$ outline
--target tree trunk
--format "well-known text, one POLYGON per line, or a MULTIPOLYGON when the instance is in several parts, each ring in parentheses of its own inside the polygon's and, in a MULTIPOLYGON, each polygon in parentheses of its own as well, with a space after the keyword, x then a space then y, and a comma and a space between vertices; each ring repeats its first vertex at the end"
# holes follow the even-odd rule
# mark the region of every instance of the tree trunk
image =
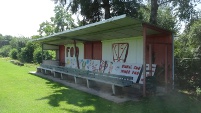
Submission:
POLYGON ((159 6, 157 2, 159 0, 151 0, 151 10, 150 19, 150 23, 155 24, 157 24, 157 14, 158 8, 159 6))
POLYGON ((105 19, 106 19, 110 18, 110 7, 109 0, 103 0, 103 7, 105 11, 105 19))

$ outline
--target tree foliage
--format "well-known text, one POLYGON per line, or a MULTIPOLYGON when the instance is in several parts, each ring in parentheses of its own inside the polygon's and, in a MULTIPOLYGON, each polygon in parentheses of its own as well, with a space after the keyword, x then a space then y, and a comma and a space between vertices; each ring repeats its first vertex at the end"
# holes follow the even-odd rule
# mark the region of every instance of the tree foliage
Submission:
POLYGON ((33 54, 35 47, 33 43, 29 42, 25 45, 27 46, 23 48, 21 48, 21 52, 18 57, 20 61, 24 62, 28 62, 29 63, 33 62, 33 54))
POLYGON ((175 13, 175 17, 176 16, 180 19, 178 20, 184 21, 188 21, 194 18, 194 14, 195 15, 197 14, 195 9, 194 8, 195 6, 201 2, 200 0, 147 0, 150 2, 151 6, 151 12, 150 19, 150 23, 155 24, 157 24, 158 8, 161 7, 167 6, 171 8, 175 13))
POLYGON ((11 46, 10 45, 6 45, 2 47, 1 46, 0 52, 0 56, 4 57, 8 57, 9 55, 10 49, 11 51, 11 46))
POLYGON ((179 20, 189 22, 190 20, 195 18, 197 14, 197 11, 195 10, 195 6, 201 2, 200 0, 144 0, 94 0, 53 0, 51 0, 56 2, 54 3, 59 3, 63 5, 67 5, 67 9, 71 10, 73 14, 76 13, 80 13, 83 17, 83 21, 86 23, 96 22, 101 20, 102 18, 107 19, 111 17, 123 14, 125 14, 129 15, 133 17, 142 17, 140 13, 138 11, 141 7, 145 7, 150 4, 150 8, 149 12, 150 14, 149 18, 149 22, 153 24, 161 24, 159 23, 158 22, 158 13, 159 9, 164 7, 168 7, 174 12, 174 16, 176 16, 179 20))
MULTIPOLYGON (((176 17, 175 17, 173 13, 169 7, 162 7, 164 8, 159 8, 158 11, 158 15, 157 19, 158 25, 159 26, 161 27, 172 31, 176 34, 178 33, 179 29, 178 21, 176 17)), ((139 17, 137 18, 139 18, 146 22, 147 22, 151 21, 149 20, 151 13, 150 14, 151 5, 146 5, 148 6, 141 7, 139 11, 141 15, 139 15, 139 17)))
POLYGON ((186 27, 186 29, 184 33, 179 37, 178 38, 175 43, 175 50, 176 66, 175 70, 176 82, 180 88, 187 89, 187 90, 196 91, 197 88, 201 88, 201 83, 200 85, 201 79, 201 47, 200 49, 201 41, 201 19, 199 19, 190 24, 190 27, 186 27))
POLYGON ((52 0, 56 2, 54 3, 59 3, 63 5, 67 5, 67 10, 69 10, 74 14, 78 13, 82 15, 84 24, 93 23, 99 21, 103 19, 107 19, 111 17, 116 16, 123 14, 126 14, 133 17, 137 17, 138 15, 138 11, 140 4, 143 1, 141 0, 73 0, 69 1, 65 0, 52 0))
POLYGON ((59 5, 57 6, 55 6, 54 13, 55 11, 55 16, 50 18, 51 21, 50 22, 46 20, 46 21, 41 23, 40 26, 39 30, 38 31, 40 36, 46 36, 59 32, 66 30, 68 30, 74 27, 75 27, 74 20, 72 19, 72 15, 67 12, 64 8, 63 6, 59 5))
POLYGON ((54 26, 52 22, 44 21, 46 22, 42 22, 40 25, 40 27, 38 31, 40 36, 46 36, 50 35, 54 33, 54 26))
POLYGON ((35 49, 33 55, 33 57, 34 61, 32 62, 37 63, 42 63, 42 59, 45 60, 50 60, 54 58, 52 57, 56 55, 52 55, 52 52, 48 51, 43 51, 43 59, 42 56, 42 48, 39 47, 35 49))
POLYGON ((17 59, 18 54, 18 50, 14 48, 10 51, 9 56, 9 57, 13 59, 17 59))
POLYGON ((16 48, 20 53, 20 49, 26 46, 26 42, 27 43, 29 39, 25 37, 13 37, 12 40, 9 41, 9 46, 10 44, 12 48, 16 48))

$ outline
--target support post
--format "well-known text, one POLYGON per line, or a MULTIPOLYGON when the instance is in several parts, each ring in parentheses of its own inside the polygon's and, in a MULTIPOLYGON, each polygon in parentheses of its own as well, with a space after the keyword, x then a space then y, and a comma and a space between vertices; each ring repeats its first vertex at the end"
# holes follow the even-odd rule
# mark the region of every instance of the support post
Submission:
POLYGON ((143 25, 143 97, 146 97, 146 31, 147 29, 145 25, 143 25))
POLYGON ((114 96, 116 94, 115 90, 115 86, 116 85, 112 84, 112 92, 114 96))
POLYGON ((89 83, 89 79, 85 79, 87 80, 87 88, 90 88, 89 83))
POLYGON ((152 76, 152 46, 153 45, 149 44, 149 76, 152 76))
POLYGON ((42 43, 42 65, 43 63, 43 53, 44 55, 43 51, 43 47, 44 45, 42 43))
POLYGON ((172 83, 173 87, 172 87, 174 90, 174 84, 175 86, 174 81, 174 34, 172 34, 172 81, 173 79, 172 83))
POLYGON ((168 71, 168 63, 167 65, 168 62, 167 57, 168 59, 167 54, 168 45, 166 45, 165 48, 165 80, 166 92, 167 90, 168 78, 167 79, 168 71))
POLYGON ((78 52, 76 49, 76 40, 74 40, 75 55, 77 64, 78 69, 80 69, 79 64, 78 55, 77 51, 78 52))

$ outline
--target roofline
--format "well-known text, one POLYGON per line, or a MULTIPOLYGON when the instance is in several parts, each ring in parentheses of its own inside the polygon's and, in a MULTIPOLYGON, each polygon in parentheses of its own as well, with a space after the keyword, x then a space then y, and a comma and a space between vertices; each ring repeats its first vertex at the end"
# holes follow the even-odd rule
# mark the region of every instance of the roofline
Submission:
POLYGON ((150 24, 152 23, 142 22, 142 25, 147 27, 148 28, 155 30, 159 32, 161 32, 172 33, 173 31, 160 27, 156 25, 150 24))
POLYGON ((156 25, 150 24, 152 23, 145 22, 141 20, 128 16, 126 14, 122 14, 124 15, 117 16, 101 21, 97 22, 82 26, 68 30, 67 30, 60 32, 47 36, 40 38, 31 40, 33 41, 37 41, 35 42, 42 40, 50 38, 56 36, 60 35, 74 31, 81 30, 79 29, 84 29, 89 27, 98 25, 102 24, 116 20, 118 20, 124 18, 129 17, 138 21, 143 24, 142 25, 142 26, 146 26, 146 27, 154 30, 160 32, 172 33, 172 31, 165 29, 156 25))
POLYGON ((82 26, 68 30, 67 30, 60 32, 47 36, 41 38, 35 39, 32 41, 37 41, 45 39, 59 35, 73 31, 74 31, 86 28, 93 26, 94 26, 105 23, 112 21, 121 19, 127 17, 126 14, 124 14, 122 15, 113 17, 102 21, 97 22, 82 26))

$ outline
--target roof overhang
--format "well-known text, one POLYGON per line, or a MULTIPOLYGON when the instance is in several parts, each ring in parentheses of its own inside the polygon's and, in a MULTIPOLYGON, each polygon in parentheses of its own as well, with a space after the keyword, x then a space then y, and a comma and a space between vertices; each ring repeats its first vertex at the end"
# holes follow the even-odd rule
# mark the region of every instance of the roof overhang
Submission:
POLYGON ((98 22, 83 26, 57 33, 56 33, 52 35, 37 39, 33 40, 33 41, 41 43, 57 45, 63 45, 71 43, 73 43, 73 40, 76 40, 78 42, 97 41, 107 40, 124 38, 139 37, 143 35, 143 26, 148 26, 147 32, 146 30, 147 35, 151 35, 158 34, 165 32, 171 32, 149 24, 130 17, 125 16, 127 15, 122 15, 120 16, 115 17, 98 22))

